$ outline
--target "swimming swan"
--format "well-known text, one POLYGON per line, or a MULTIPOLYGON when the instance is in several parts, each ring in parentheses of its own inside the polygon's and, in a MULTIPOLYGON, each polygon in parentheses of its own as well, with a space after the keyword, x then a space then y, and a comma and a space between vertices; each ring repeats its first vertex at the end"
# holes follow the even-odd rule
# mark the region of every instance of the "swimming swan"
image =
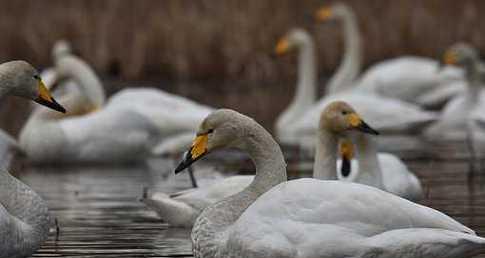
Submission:
POLYGON ((461 67, 465 70, 465 77, 467 81, 467 89, 461 94, 452 99, 445 107, 439 120, 426 130, 425 135, 432 139, 465 140, 469 130, 478 129, 472 125, 474 119, 480 118, 474 116, 483 112, 485 101, 484 91, 485 73, 485 67, 481 62, 478 51, 470 45, 463 43, 457 43, 450 47, 445 53, 442 60, 447 65, 457 65, 461 67))
MULTIPOLYGON (((332 20, 338 20, 343 26, 345 50, 345 55, 339 69, 347 69, 349 75, 346 80, 341 79, 340 82, 346 82, 347 87, 350 86, 349 82, 357 83, 359 88, 383 96, 398 99, 425 107, 437 107, 441 106, 454 96, 464 90, 465 86, 461 70, 456 68, 447 68, 437 73, 438 62, 429 58, 414 56, 406 56, 383 61, 371 67, 359 78, 357 78, 361 71, 362 62, 361 45, 361 38, 357 23, 357 19, 351 7, 343 3, 336 3, 332 5, 320 8, 316 14, 316 21, 321 22, 332 20)), ((345 89, 333 81, 330 85, 329 92, 334 93, 345 89)))
MULTIPOLYGON (((378 189, 360 184, 312 179, 303 179, 286 181, 286 166, 282 152, 278 145, 264 128, 250 118, 231 110, 216 110, 201 123, 194 142, 175 172, 179 172, 212 151, 227 147, 238 148, 248 153, 256 166, 256 175, 252 183, 242 191, 206 208, 197 219, 192 230, 193 253, 195 258, 238 257, 309 257, 412 257, 416 258, 439 257, 452 258, 465 257, 485 251, 485 239, 479 237, 470 229, 444 214, 430 208, 416 204, 378 189)), ((349 119, 348 129, 363 126, 362 122, 355 119, 349 119)), ((335 168, 336 152, 325 163, 335 168)))
MULTIPOLYGON (((0 233, 0 258, 13 258, 28 257, 34 253, 48 237, 50 223, 50 219, 47 206, 44 200, 28 186, 9 174, 3 167, 0 171, 0 233)), ((38 103, 60 112, 65 112, 65 109, 53 99, 50 93, 43 83, 37 71, 31 65, 24 61, 13 61, 0 64, 0 96, 13 95, 33 100, 38 103)))
MULTIPOLYGON (((282 142, 288 144, 298 144, 306 148, 314 148, 308 141, 312 143, 318 128, 318 121, 322 110, 330 103, 337 100, 342 100, 351 104, 378 130, 384 133, 410 133, 418 131, 423 127, 436 120, 437 114, 421 110, 418 106, 398 100, 384 97, 362 90, 357 86, 353 88, 339 89, 336 94, 331 91, 337 91, 337 87, 344 87, 348 85, 338 85, 334 84, 343 80, 334 78, 345 78, 350 76, 341 76, 345 71, 347 66, 351 67, 352 62, 343 62, 350 65, 342 65, 332 78, 328 87, 335 88, 328 90, 331 94, 316 102, 316 63, 312 38, 307 32, 301 29, 294 29, 279 41, 275 50, 277 54, 282 55, 295 48, 299 51, 298 80, 296 94, 292 102, 284 112, 278 117, 275 128, 278 139, 282 142)), ((345 79, 346 83, 352 79, 345 79)), ((349 83, 350 87, 356 84, 349 83)), ((346 52, 346 59, 349 57, 346 52)))
MULTIPOLYGON (((359 156, 359 163, 363 164, 360 171, 356 164, 352 165, 352 172, 351 177, 337 177, 338 170, 336 166, 332 173, 326 173, 331 170, 322 172, 322 168, 326 167, 321 165, 327 158, 327 154, 321 151, 326 148, 323 148, 319 145, 335 145, 334 151, 335 151, 343 129, 337 130, 331 130, 326 127, 320 127, 317 142, 317 152, 315 159, 313 176, 318 179, 335 180, 339 179, 356 181, 357 182, 371 185, 382 189, 385 188, 382 184, 374 182, 380 182, 383 176, 386 181, 387 191, 393 192, 405 197, 419 199, 419 192, 414 196, 414 188, 408 189, 405 173, 410 173, 402 162, 391 154, 379 154, 377 164, 373 163, 376 155, 374 146, 367 146, 358 151, 364 154, 359 156), (380 167, 381 165, 387 172, 393 172, 382 175, 380 167)), ((204 187, 195 188, 173 196, 158 192, 145 196, 142 200, 148 207, 156 211, 161 218, 172 226, 185 227, 191 227, 195 221, 196 217, 208 206, 236 193, 241 191, 251 183, 254 178, 253 176, 232 176, 224 179, 215 180, 212 185, 204 187)), ((328 114, 321 117, 338 117, 341 112, 349 112, 344 105, 339 102, 335 102, 323 111, 328 114)), ((340 124, 345 120, 340 120, 332 119, 332 123, 340 124)), ((351 160, 350 156, 344 155, 344 160, 348 159, 351 160)), ((368 130, 368 132, 376 134, 375 131, 368 130)), ((419 180, 417 184, 420 190, 419 180)))

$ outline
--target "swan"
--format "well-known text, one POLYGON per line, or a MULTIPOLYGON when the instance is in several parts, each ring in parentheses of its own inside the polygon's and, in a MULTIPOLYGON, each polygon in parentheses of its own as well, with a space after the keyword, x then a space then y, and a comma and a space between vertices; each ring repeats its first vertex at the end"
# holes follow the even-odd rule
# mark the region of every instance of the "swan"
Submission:
MULTIPOLYGON (((463 91, 465 87, 461 70, 456 68, 447 68, 439 73, 435 73, 439 63, 432 59, 423 57, 413 56, 405 56, 380 62, 367 70, 356 82, 358 88, 387 97, 394 98, 407 102, 413 103, 423 107, 439 107, 446 103, 450 98, 463 91)), ((343 27, 346 54, 344 60, 339 69, 347 69, 351 72, 347 79, 347 83, 351 80, 356 79, 362 65, 361 40, 357 23, 357 19, 352 9, 348 6, 342 3, 336 3, 330 6, 326 6, 319 9, 316 14, 316 21, 321 22, 332 20, 336 20, 342 23, 343 27)), ((340 89, 339 85, 331 85, 330 92, 333 93, 340 89)))
MULTIPOLYGON (((35 252, 48 237, 50 222, 50 218, 47 206, 44 200, 34 191, 28 186, 9 174, 3 167, 0 171, 0 232, 0 258, 12 258, 29 257, 35 252)), ((65 110, 52 96, 43 83, 37 71, 28 63, 24 61, 12 61, 0 64, 0 96, 11 95, 29 99, 60 112, 65 112, 65 110)))
MULTIPOLYGON (((484 252, 485 239, 475 235, 474 231, 441 212, 406 200, 373 187, 352 183, 311 179, 303 179, 287 181, 286 164, 281 149, 269 133, 260 125, 252 119, 234 111, 222 109, 211 113, 200 125, 194 142, 175 171, 176 174, 214 150, 230 147, 240 149, 249 154, 256 167, 256 174, 251 184, 242 191, 208 207, 199 215, 193 227, 191 236, 194 257, 199 258, 234 257, 303 257, 307 258, 318 257, 446 257, 465 257, 484 252)), ((330 172, 335 167, 336 154, 327 149, 329 157, 323 165, 327 165, 330 172)), ((348 119, 346 130, 361 128, 364 124, 355 119, 348 119)), ((341 129, 330 124, 331 129, 341 129)), ((348 114, 343 116, 349 118, 353 114, 348 114)), ((334 119, 342 119, 341 115, 334 119)))
MULTIPOLYGON (((423 127, 436 120, 437 115, 433 112, 422 111, 418 106, 398 100, 384 97, 359 89, 360 87, 339 89, 333 84, 343 79, 334 80, 334 78, 345 78, 350 76, 342 76, 346 71, 347 63, 352 64, 351 62, 344 62, 337 72, 332 78, 329 85, 331 94, 315 102, 316 80, 315 71, 316 62, 314 54, 314 45, 311 37, 304 29, 293 29, 277 43, 275 51, 279 55, 287 53, 293 49, 297 49, 299 53, 298 81, 296 94, 292 102, 284 112, 278 117, 275 127, 276 134, 280 142, 287 144, 296 144, 306 148, 313 148, 313 140, 318 127, 318 121, 322 110, 330 103, 337 100, 344 100, 353 106, 378 130, 385 133, 411 133, 419 131, 423 127)), ((349 59, 347 53, 345 59, 349 59)), ((354 78, 345 81, 352 81, 354 78)), ((345 87, 347 85, 338 85, 345 87)))
POLYGON ((190 146, 191 139, 181 136, 188 133, 192 134, 197 125, 212 109, 176 95, 150 88, 128 88, 116 93, 107 100, 100 80, 88 64, 72 53, 68 44, 64 42, 60 42, 54 47, 53 54, 55 65, 49 76, 50 83, 54 84, 63 78, 68 80, 59 87, 79 88, 77 91, 68 91, 59 97, 71 110, 70 114, 62 116, 48 110, 38 109, 33 112, 20 134, 20 144, 27 154, 30 160, 35 163, 128 163, 143 160, 148 156, 153 156, 180 151, 190 146))
POLYGON ((371 134, 377 135, 378 132, 369 127, 362 119, 349 104, 341 101, 336 101, 329 104, 320 115, 318 135, 316 142, 316 153, 314 165, 314 178, 325 180, 339 180, 363 184, 375 187, 413 201, 421 199, 423 195, 421 184, 415 175, 410 172, 402 161, 394 155, 387 153, 377 153, 377 145, 371 134), (346 124, 352 122, 356 125, 360 123, 359 132, 353 132, 347 137, 342 136, 346 124), (331 157, 337 153, 337 146, 340 147, 338 151, 342 157, 341 162, 338 162, 337 167, 328 165, 329 159, 334 160, 331 157), (354 151, 354 141, 357 148, 358 159, 353 161, 354 151))
POLYGON ((441 115, 440 119, 425 131, 425 135, 431 139, 463 140, 467 138, 468 131, 474 129, 472 120, 476 119, 480 120, 478 116, 484 108, 485 101, 484 90, 485 66, 481 63, 478 51, 471 46, 465 43, 456 43, 449 48, 445 53, 443 57, 443 62, 448 65, 457 65, 461 67, 465 70, 465 77, 467 81, 467 87, 466 91, 452 99, 445 107, 441 115))
MULTIPOLYGON (((317 153, 315 157, 314 170, 314 178, 320 179, 333 180, 341 179, 347 181, 351 180, 360 183, 368 184, 410 199, 419 199, 421 188, 419 182, 415 176, 409 172, 404 164, 396 157, 390 154, 379 153, 378 157, 378 161, 375 160, 376 154, 375 146, 370 143, 362 142, 359 152, 359 163, 363 163, 359 171, 354 163, 351 176, 345 177, 337 176, 337 168, 335 168, 333 174, 322 173, 322 164, 327 157, 327 154, 322 152, 322 141, 328 138, 321 135, 331 135, 332 141, 324 144, 337 146, 337 142, 341 137, 341 131, 334 132, 325 127, 320 127, 318 137, 317 153), (381 173, 381 166, 387 171, 392 173, 381 173), (385 184, 377 183, 383 180, 385 184)), ((218 179, 213 181, 211 185, 200 187, 172 195, 159 192, 144 196, 141 200, 148 207, 156 211, 161 218, 172 226, 179 227, 191 227, 202 210, 208 206, 234 194, 238 193, 250 184, 254 178, 253 176, 233 176, 223 179, 218 179)), ((336 102, 331 104, 323 111, 326 117, 338 116, 341 112, 349 112, 344 104, 340 102, 336 102)), ((376 134, 377 132, 370 130, 365 123, 361 130, 368 129, 366 132, 376 134)), ((349 156, 344 155, 343 162, 347 161, 349 156)), ((348 153, 348 151, 343 151, 344 154, 348 153)), ((336 122, 343 123, 341 120, 336 122)))

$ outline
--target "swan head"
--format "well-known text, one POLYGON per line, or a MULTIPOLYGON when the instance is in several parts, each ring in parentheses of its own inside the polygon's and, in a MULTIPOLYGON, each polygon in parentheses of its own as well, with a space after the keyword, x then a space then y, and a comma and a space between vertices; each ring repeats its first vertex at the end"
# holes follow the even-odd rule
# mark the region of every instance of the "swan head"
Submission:
POLYGON ((24 61, 19 60, 17 61, 12 61, 4 63, 0 65, 0 71, 2 71, 3 79, 5 81, 4 87, 9 87, 8 94, 33 100, 38 103, 60 112, 65 113, 66 111, 53 97, 43 82, 37 70, 30 64, 24 61))
POLYGON ((350 131, 358 131, 369 134, 378 135, 379 133, 368 125, 354 109, 350 105, 345 102, 341 101, 334 101, 328 105, 323 111, 320 118, 319 131, 323 131, 333 133, 339 135, 344 135, 350 131))
POLYGON ((70 54, 72 54, 72 48, 70 44, 67 40, 58 40, 54 45, 52 51, 52 56, 54 60, 56 60, 61 57, 70 54))
POLYGON ((348 139, 343 139, 340 144, 339 146, 339 150, 342 162, 341 171, 341 173, 343 177, 347 177, 350 175, 351 171, 351 160, 353 159, 354 155, 354 146, 352 142, 348 139))
POLYGON ((292 50, 298 48, 303 45, 308 44, 310 44, 312 40, 310 34, 305 30, 301 28, 296 28, 291 30, 284 36, 279 40, 275 48, 275 51, 276 55, 282 55, 286 54, 292 50))
POLYGON ((324 6, 318 9, 315 14, 315 20, 318 22, 323 22, 340 19, 340 18, 349 16, 353 13, 350 7, 342 3, 335 3, 335 4, 328 6, 324 6))
POLYGON ((442 58, 441 63, 447 65, 455 65, 463 67, 471 64, 480 58, 477 50, 469 44, 463 43, 456 43, 446 50, 442 58))
POLYGON ((227 109, 219 109, 207 116, 200 125, 196 133, 196 137, 188 151, 185 153, 183 161, 178 166, 175 171, 175 173, 179 173, 193 163, 212 151, 221 148, 235 148, 244 149, 245 147, 242 138, 251 137, 252 128, 259 125, 252 119, 235 111, 227 109))

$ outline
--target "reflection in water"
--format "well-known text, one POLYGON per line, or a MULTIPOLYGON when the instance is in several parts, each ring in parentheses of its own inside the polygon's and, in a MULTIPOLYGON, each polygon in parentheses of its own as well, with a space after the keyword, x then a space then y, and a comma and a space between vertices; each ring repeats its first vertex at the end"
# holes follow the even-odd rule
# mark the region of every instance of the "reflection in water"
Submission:
MULTIPOLYGON (((186 256, 191 256, 190 230, 170 228, 151 211, 138 201, 145 187, 167 193, 171 193, 190 188, 191 184, 187 173, 173 175, 173 169, 177 160, 149 160, 143 167, 96 167, 30 168, 22 169, 18 176, 42 195, 47 201, 53 216, 57 218, 60 226, 60 233, 56 242, 56 230, 35 257, 68 256, 99 257, 186 256)), ((466 146, 457 144, 431 143, 413 137, 380 137, 380 147, 399 154, 422 181, 427 198, 421 203, 447 213, 474 230, 481 235, 485 235, 485 192, 483 188, 483 176, 481 171, 469 175, 466 146)), ((252 166, 245 155, 221 153, 221 159, 196 164, 195 174, 201 186, 221 176, 220 171, 229 171, 242 173, 253 171, 252 166), (216 170, 212 164, 218 165, 216 170)), ((289 178, 310 177, 313 165, 312 159, 296 151, 289 151, 295 155, 287 157, 289 178)))

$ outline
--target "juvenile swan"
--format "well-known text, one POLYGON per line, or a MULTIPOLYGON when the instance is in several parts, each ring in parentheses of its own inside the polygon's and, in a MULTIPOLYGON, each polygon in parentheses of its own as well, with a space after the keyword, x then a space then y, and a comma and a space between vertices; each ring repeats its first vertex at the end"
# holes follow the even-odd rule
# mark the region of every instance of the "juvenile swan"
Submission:
MULTIPOLYGON (((36 251, 47 238, 49 230, 50 220, 47 205, 38 194, 34 192, 31 188, 12 176, 2 168, 0 173, 0 258, 13 258, 28 257, 36 251)), ((38 103, 51 108, 60 112, 65 112, 65 109, 53 99, 50 93, 41 80, 37 71, 31 65, 24 61, 13 61, 0 64, 0 96, 13 95, 33 100, 38 103)))
MULTIPOLYGON (((278 145, 267 131, 251 118, 230 110, 217 110, 208 116, 200 125, 194 142, 175 172, 179 172, 215 149, 231 147, 238 148, 248 153, 255 164, 256 175, 252 183, 242 191, 206 208, 197 219, 192 231, 193 254, 197 258, 248 257, 258 258, 279 257, 303 257, 307 258, 328 257, 409 257, 419 258, 438 257, 452 258, 465 257, 485 251, 485 239, 479 237, 470 229, 444 214, 430 208, 413 203, 375 188, 359 184, 311 179, 303 179, 286 182, 286 166, 283 155, 278 145)), ((334 167, 336 160, 334 155, 324 165, 334 167)), ((346 125, 349 129, 357 125, 351 122, 346 125)))
POLYGON ((345 123, 357 123, 362 120, 357 112, 345 102, 337 101, 328 105, 323 111, 320 119, 316 151, 314 171, 314 178, 326 180, 340 180, 364 184, 378 188, 397 195, 404 198, 415 201, 421 199, 423 195, 421 185, 417 177, 409 171, 404 163, 397 157, 388 153, 378 153, 376 141, 369 134, 377 134, 377 132, 370 129, 364 131, 368 134, 356 133, 350 134, 349 138, 342 135, 345 131, 345 123), (337 152, 337 145, 340 145, 339 151, 342 159, 339 169, 327 169, 326 160, 334 160, 337 152), (352 139, 357 147, 357 160, 352 160, 354 153, 354 145, 352 139), (336 125, 341 125, 339 130, 331 130, 336 125), (330 154, 325 150, 331 150, 330 154))

